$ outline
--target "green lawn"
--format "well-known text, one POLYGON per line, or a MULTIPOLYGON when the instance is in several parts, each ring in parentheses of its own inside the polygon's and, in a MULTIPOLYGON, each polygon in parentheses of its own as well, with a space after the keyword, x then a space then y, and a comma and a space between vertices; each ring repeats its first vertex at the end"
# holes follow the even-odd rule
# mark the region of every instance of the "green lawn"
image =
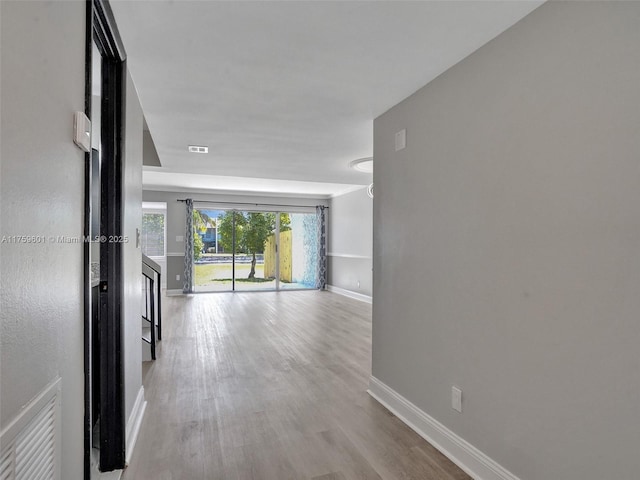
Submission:
MULTIPOLYGON (((220 284, 231 283, 232 275, 232 263, 222 263, 220 264, 199 264, 194 265, 195 286, 219 285, 220 284)), ((235 270, 236 274, 236 282, 246 280, 250 272, 251 264, 236 264, 235 270)), ((257 264, 255 275, 257 281, 264 280, 264 268, 263 264, 257 264)))
MULTIPOLYGON (((200 292, 229 291, 232 289, 232 262, 224 263, 194 264, 195 290, 200 292)), ((236 263, 235 267, 236 277, 235 290, 239 291, 262 290, 276 289, 276 284, 275 279, 271 278, 264 279, 264 263, 256 263, 255 279, 247 279, 251 268, 250 263, 236 263)), ((281 288, 309 288, 295 283, 285 283, 280 281, 281 288)))

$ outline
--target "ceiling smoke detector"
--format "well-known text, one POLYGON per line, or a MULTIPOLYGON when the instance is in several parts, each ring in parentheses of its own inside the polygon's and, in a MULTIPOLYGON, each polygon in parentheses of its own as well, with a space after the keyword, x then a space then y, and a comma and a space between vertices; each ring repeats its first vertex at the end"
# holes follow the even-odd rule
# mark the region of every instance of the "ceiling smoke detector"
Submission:
POLYGON ((188 151, 191 153, 208 153, 208 148, 207 146, 203 146, 189 145, 188 147, 188 151))

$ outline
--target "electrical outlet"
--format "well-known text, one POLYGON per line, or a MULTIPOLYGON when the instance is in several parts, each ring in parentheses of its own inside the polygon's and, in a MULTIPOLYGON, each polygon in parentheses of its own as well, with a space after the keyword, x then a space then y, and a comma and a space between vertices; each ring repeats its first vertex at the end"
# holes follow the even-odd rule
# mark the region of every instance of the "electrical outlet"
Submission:
POLYGON ((182 242, 184 241, 184 237, 180 235, 181 236, 176 236, 176 242, 182 242))
POLYGON ((178 275, 180 274, 176 275, 176 281, 180 281, 180 275, 178 275))
POLYGON ((451 389, 452 397, 452 401, 451 399, 453 409, 461 413, 462 411, 462 390, 456 386, 452 386, 452 391, 451 389))

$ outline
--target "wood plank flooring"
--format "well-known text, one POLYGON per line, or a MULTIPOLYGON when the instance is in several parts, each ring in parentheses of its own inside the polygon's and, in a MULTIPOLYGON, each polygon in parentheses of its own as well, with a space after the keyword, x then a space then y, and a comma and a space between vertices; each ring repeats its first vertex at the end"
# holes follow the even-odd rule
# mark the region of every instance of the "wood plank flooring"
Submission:
POLYGON ((123 476, 123 480, 339 480, 368 479, 465 480, 470 478, 366 393, 371 367, 371 306, 330 292, 307 291, 215 294, 163 298, 163 339, 158 349, 158 359, 146 369, 144 383, 148 407, 131 462, 123 476))

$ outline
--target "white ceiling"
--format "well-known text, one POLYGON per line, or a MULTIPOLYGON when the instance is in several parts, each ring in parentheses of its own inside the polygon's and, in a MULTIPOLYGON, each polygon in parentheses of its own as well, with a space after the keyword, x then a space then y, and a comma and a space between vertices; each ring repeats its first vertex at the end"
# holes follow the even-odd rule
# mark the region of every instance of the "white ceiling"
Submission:
POLYGON ((200 190, 252 191, 295 194, 333 195, 370 182, 372 175, 349 169, 349 161, 373 155, 373 120, 535 9, 543 1, 367 1, 281 1, 111 1, 128 57, 128 65, 137 88, 147 122, 163 168, 144 168, 145 188, 194 188, 200 190), (189 144, 209 146, 209 154, 191 154, 186 151, 189 144))

